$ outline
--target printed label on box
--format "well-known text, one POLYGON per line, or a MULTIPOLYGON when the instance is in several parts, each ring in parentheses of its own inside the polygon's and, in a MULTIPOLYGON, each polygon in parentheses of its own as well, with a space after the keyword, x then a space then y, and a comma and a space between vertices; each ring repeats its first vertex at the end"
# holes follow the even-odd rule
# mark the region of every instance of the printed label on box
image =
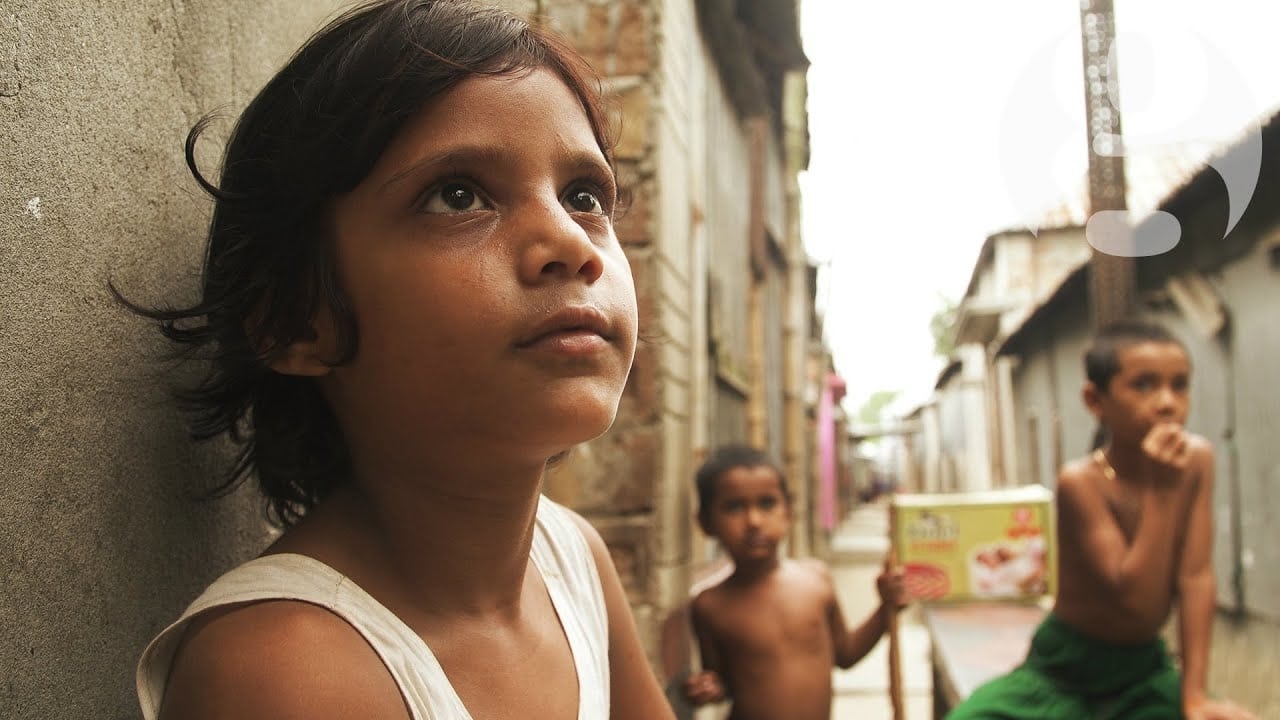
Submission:
POLYGON ((971 494, 901 495, 894 498, 894 545, 904 570, 907 593, 915 600, 938 601, 970 599, 1035 599, 1055 591, 1054 545, 1052 493, 1040 486, 971 494))

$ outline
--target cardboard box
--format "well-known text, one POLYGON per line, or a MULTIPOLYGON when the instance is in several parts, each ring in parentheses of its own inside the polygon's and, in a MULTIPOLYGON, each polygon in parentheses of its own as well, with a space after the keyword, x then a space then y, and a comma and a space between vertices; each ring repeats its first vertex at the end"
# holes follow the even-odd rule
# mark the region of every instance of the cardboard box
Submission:
POLYGON ((1037 600, 1056 591, 1056 536, 1054 528, 1053 493, 1040 485, 971 493, 895 495, 891 508, 891 540, 900 564, 904 567, 907 592, 914 601, 935 602, 982 599, 1037 600))

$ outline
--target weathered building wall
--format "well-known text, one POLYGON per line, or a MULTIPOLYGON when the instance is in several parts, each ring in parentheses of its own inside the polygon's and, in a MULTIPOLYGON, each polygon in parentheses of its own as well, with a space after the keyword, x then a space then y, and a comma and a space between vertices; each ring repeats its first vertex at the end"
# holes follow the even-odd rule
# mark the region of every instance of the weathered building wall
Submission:
POLYGON ((750 391, 749 361, 751 348, 747 297, 751 281, 750 256, 750 139, 722 84, 708 83, 704 97, 706 122, 707 205, 706 209, 709 264, 709 308, 716 377, 715 400, 711 415, 713 444, 747 441, 747 398, 750 391))
POLYGON ((801 212, 802 204, 797 175, 808 167, 809 157, 807 99, 807 79, 804 73, 792 73, 786 82, 783 120, 787 181, 786 187, 787 223, 784 246, 788 264, 783 334, 784 362, 777 372, 784 380, 785 448, 780 460, 793 484, 793 501, 798 522, 793 525, 790 547, 798 555, 810 555, 809 511, 812 487, 808 481, 811 457, 808 448, 808 437, 806 365, 809 354, 810 308, 814 301, 808 281, 811 264, 804 246, 801 212))
MULTIPOLYGON (((8 0, 0 10, 0 354, 4 391, 0 395, 0 624, 0 717, 12 720, 136 717, 132 669, 144 643, 220 572, 260 550, 270 536, 251 493, 202 505, 189 497, 222 468, 216 449, 191 447, 164 386, 174 378, 158 360, 165 348, 156 331, 112 304, 105 284, 110 276, 131 296, 143 302, 175 302, 193 299, 210 204, 186 171, 181 150, 185 133, 201 113, 221 109, 232 115, 339 3, 317 0, 95 3, 49 0, 8 0)), ((203 157, 211 162, 228 125, 219 124, 203 157)))
POLYGON ((1048 487, 1054 487, 1057 469, 1054 465, 1054 442, 1051 435, 1056 415, 1052 389, 1054 382, 1049 358, 1039 353, 1028 353, 1020 357, 1012 375, 1017 451, 1017 475, 1030 483, 1039 483, 1048 487))
POLYGON ((1280 667, 1280 522, 1280 450, 1273 431, 1280 418, 1280 394, 1274 382, 1275 358, 1280 358, 1280 337, 1276 334, 1275 308, 1280 305, 1275 248, 1280 244, 1280 226, 1272 226, 1246 256, 1225 266, 1211 279, 1230 314, 1229 358, 1218 363, 1219 377, 1211 379, 1201 368, 1207 363, 1200 357, 1194 358, 1193 387, 1204 386, 1202 392, 1218 392, 1218 410, 1224 414, 1217 438, 1217 481, 1215 485, 1215 567, 1220 601, 1230 608, 1236 601, 1235 577, 1238 572, 1243 612, 1237 617, 1219 616, 1215 622, 1210 669, 1210 688, 1247 706, 1260 718, 1280 717, 1280 691, 1275 682, 1275 668, 1280 667), (1215 379, 1228 386, 1226 392, 1206 386, 1215 379), (1235 518, 1231 513, 1233 492, 1238 493, 1235 518))
POLYGON ((687 594, 693 549, 708 547, 694 534, 692 476, 697 462, 713 444, 745 441, 751 331, 745 293, 749 283, 750 137, 729 100, 700 32, 693 3, 676 0, 640 0, 610 3, 584 3, 579 0, 544 0, 542 8, 552 26, 571 38, 601 73, 617 100, 623 140, 618 150, 621 179, 630 191, 632 205, 619 227, 636 279, 641 311, 641 343, 626 400, 613 430, 583 448, 549 478, 548 491, 582 511, 601 529, 619 564, 644 638, 656 655, 657 626, 687 594))
POLYGON ((965 394, 961 388, 962 380, 957 374, 949 382, 938 389, 937 398, 938 453, 940 489, 945 492, 965 490, 965 472, 967 457, 965 442, 965 394))
POLYGON ((657 627, 670 600, 664 597, 663 581, 675 566, 681 568, 689 537, 687 521, 673 522, 673 515, 687 516, 684 498, 670 481, 687 466, 690 413, 690 285, 687 276, 690 254, 689 232, 673 237, 666 231, 668 222, 680 220, 666 203, 660 188, 673 177, 663 171, 661 134, 667 129, 660 110, 666 44, 662 41, 663 5, 647 0, 595 3, 572 0, 542 0, 537 7, 551 28, 565 35, 596 69, 609 93, 614 113, 619 181, 629 194, 629 205, 615 227, 633 268, 639 306, 641 340, 616 423, 606 435, 582 446, 548 476, 546 492, 583 513, 597 527, 608 544, 628 594, 642 638, 652 659, 657 657, 657 627))
POLYGON ((658 152, 659 238, 661 245, 662 281, 657 289, 663 300, 662 315, 671 319, 660 326, 670 365, 664 361, 664 484, 660 491, 667 503, 659 525, 661 572, 657 593, 665 613, 687 598, 694 550, 703 539, 695 528, 693 474, 696 464, 706 454, 711 385, 706 316, 708 255, 704 209, 706 194, 706 163, 690 160, 706 156, 706 125, 704 99, 708 84, 716 82, 697 31, 697 20, 691 3, 675 0, 661 2, 661 85, 656 137, 658 152))
MULTIPOLYGON (((1231 313, 1232 362, 1227 370, 1232 389, 1229 398, 1235 413, 1235 449, 1219 447, 1219 456, 1234 455, 1240 493, 1242 570, 1247 609, 1280 624, 1280 529, 1280 444, 1275 441, 1275 429, 1280 422, 1280 390, 1275 381, 1275 359, 1280 357, 1280 344, 1275 313, 1280 304, 1279 268, 1275 259, 1280 253, 1280 227, 1273 227, 1247 257, 1224 268, 1218 286, 1231 313)), ((1280 666, 1280 643, 1275 644, 1272 667, 1280 666)), ((1220 472, 1219 478, 1230 477, 1220 472)))
POLYGON ((786 406, 785 401, 785 366, 784 323, 786 307, 787 280, 785 264, 776 248, 770 252, 770 264, 766 275, 761 284, 763 336, 763 353, 761 375, 766 379, 763 384, 766 440, 764 449, 780 464, 786 456, 785 441, 786 406))
POLYGON ((1051 489, 1055 487, 1059 468, 1063 463, 1087 453, 1091 446, 1096 423, 1084 405, 1081 393, 1084 381, 1082 357, 1089 338, 1086 319, 1070 314, 1064 317, 1054 317, 1045 321, 1035 334, 1037 341, 1028 341, 1029 351, 1019 355, 1019 368, 1015 373, 1015 410, 1021 427, 1030 429, 1032 416, 1038 438, 1026 437, 1025 454, 1035 458, 1039 467, 1038 481, 1051 489))
POLYGON ((766 123, 762 151, 763 180, 762 217, 764 228, 764 277, 758 280, 761 303, 762 342, 760 375, 766 381, 762 383, 766 451, 780 464, 786 456, 786 413, 785 394, 787 381, 785 353, 785 334, 788 284, 786 246, 790 229, 787 212, 785 160, 782 147, 771 123, 766 123))

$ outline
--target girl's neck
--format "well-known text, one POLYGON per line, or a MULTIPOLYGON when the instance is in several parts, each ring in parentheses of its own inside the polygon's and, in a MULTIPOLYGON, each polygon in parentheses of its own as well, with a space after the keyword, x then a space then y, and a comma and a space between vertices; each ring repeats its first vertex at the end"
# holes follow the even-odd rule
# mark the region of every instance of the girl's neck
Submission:
POLYGON ((433 465, 429 472, 407 473, 356 464, 356 479, 335 491, 294 533, 300 550, 332 565, 406 620, 431 621, 431 616, 512 614, 518 612, 527 572, 535 517, 540 495, 542 467, 500 467, 492 463, 467 468, 454 463, 433 465))

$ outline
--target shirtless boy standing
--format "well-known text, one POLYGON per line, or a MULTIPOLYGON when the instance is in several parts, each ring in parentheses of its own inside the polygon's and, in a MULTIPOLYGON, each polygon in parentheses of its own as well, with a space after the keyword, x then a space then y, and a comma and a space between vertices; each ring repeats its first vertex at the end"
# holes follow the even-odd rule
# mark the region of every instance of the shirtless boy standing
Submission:
POLYGON ((689 699, 698 705, 732 698, 731 720, 829 720, 831 710, 833 665, 848 668, 869 653, 887 629, 887 608, 901 606, 903 595, 901 573, 885 570, 876 581, 882 605, 853 630, 846 627, 828 568, 815 559, 790 560, 779 558, 778 549, 792 522, 789 492, 782 472, 759 449, 729 445, 714 452, 698 471, 699 523, 708 536, 716 538, 735 563, 732 575, 696 596, 692 604, 692 618, 702 657, 703 671, 688 678, 685 688, 689 699))
POLYGON ((1102 329, 1085 355, 1084 402, 1103 428, 1104 444, 1090 454, 1061 468, 1056 493, 1059 541, 1059 589, 1054 609, 1037 631, 1023 666, 983 686, 948 716, 948 720, 997 719, 1057 720, 1125 719, 1252 720, 1253 715, 1232 703, 1210 699, 1205 689, 1211 626, 1215 602, 1215 582, 1211 564, 1213 451, 1208 441, 1183 429, 1189 406, 1190 363, 1185 347, 1162 327, 1128 320, 1102 329), (1159 635, 1177 600, 1181 678, 1159 635))

